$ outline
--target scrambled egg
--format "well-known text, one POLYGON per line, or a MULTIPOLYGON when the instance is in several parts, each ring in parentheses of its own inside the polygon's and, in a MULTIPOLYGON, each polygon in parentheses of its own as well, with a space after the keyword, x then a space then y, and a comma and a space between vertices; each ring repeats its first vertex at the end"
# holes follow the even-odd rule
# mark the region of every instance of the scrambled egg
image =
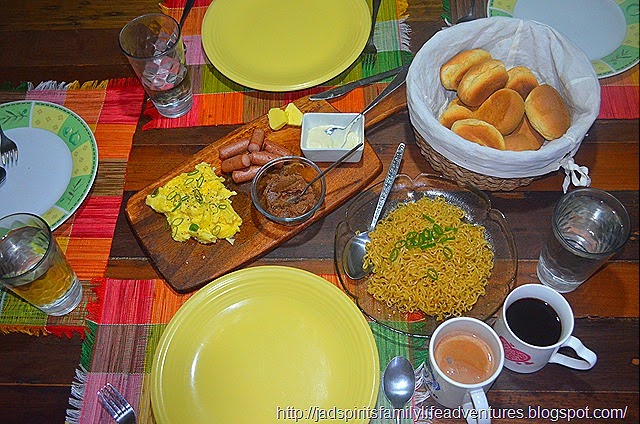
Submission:
POLYGON ((146 199, 146 203, 157 212, 164 213, 170 226, 173 240, 184 242, 191 237, 202 243, 214 243, 219 239, 225 239, 233 244, 233 237, 239 230, 242 220, 232 207, 231 202, 229 198, 237 193, 226 188, 223 184, 224 179, 216 175, 213 168, 208 164, 203 162, 195 166, 195 171, 180 174, 169 181, 163 186, 154 190, 146 199))

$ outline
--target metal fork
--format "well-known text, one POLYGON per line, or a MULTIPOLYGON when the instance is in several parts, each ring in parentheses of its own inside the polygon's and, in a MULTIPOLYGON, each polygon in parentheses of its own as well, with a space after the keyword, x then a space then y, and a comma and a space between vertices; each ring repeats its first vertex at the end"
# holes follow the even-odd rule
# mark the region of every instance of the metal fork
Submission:
POLYGON ((17 163, 18 159, 18 150, 17 146, 14 141, 8 138, 0 125, 0 159, 3 165, 7 165, 7 163, 12 165, 17 163))
POLYGON ((118 424, 136 424, 136 417, 135 412, 132 407, 124 397, 109 383, 108 383, 98 391, 97 395, 104 408, 114 419, 118 424))
POLYGON ((374 38, 375 26, 377 18, 378 11, 382 0, 372 0, 372 24, 369 37, 363 51, 363 67, 372 68, 376 61, 377 53, 377 49, 374 43, 374 38))

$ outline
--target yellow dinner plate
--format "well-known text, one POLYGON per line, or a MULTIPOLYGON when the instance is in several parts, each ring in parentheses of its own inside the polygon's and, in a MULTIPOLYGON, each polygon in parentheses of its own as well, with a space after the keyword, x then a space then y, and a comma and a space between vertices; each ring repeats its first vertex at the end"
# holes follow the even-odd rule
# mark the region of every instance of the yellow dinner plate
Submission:
POLYGON ((311 87, 327 81, 349 67, 360 55, 366 43, 371 26, 370 12, 366 0, 281 0, 275 1, 253 0, 215 0, 209 7, 204 17, 202 27, 202 42, 205 53, 213 65, 228 78, 244 86, 265 91, 291 91, 311 87))
MULTIPOLYGON (((305 271, 286 267, 253 267, 228 274, 205 286, 183 305, 165 329, 157 348, 151 374, 151 396, 155 420, 160 423, 280 423, 297 418, 297 422, 313 422, 322 414, 355 413, 375 407, 379 384, 379 359, 374 339, 368 323, 352 301, 335 286, 318 276, 305 271)), ((367 418, 349 420, 353 423, 367 423, 367 418)), ((344 420, 325 420, 321 422, 343 422, 344 420)))

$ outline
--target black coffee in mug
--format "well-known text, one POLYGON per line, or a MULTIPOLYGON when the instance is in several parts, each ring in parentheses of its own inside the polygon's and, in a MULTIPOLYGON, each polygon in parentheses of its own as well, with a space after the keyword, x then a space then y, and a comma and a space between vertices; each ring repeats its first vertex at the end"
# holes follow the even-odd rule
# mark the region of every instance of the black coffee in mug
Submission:
POLYGON ((512 303, 506 310, 506 319, 508 325, 516 336, 521 340, 531 345, 543 347, 550 346, 556 343, 560 340, 562 329, 562 325, 559 317, 556 311, 546 302, 540 299, 534 298, 521 298, 512 303))

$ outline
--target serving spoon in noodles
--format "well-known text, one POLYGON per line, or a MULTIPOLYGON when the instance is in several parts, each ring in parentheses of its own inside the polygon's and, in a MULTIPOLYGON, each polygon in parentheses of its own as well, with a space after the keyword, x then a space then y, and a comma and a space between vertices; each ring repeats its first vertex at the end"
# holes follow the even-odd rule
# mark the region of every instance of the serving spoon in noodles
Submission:
POLYGON ((405 147, 405 143, 400 143, 397 149, 386 176, 383 185, 373 216, 369 229, 365 232, 358 233, 353 236, 347 241, 343 255, 343 265, 346 273, 351 279, 356 280, 360 279, 369 274, 372 270, 370 266, 365 268, 364 263, 364 256, 366 253, 366 246, 370 239, 370 233, 374 230, 392 187, 400 167, 405 147))

